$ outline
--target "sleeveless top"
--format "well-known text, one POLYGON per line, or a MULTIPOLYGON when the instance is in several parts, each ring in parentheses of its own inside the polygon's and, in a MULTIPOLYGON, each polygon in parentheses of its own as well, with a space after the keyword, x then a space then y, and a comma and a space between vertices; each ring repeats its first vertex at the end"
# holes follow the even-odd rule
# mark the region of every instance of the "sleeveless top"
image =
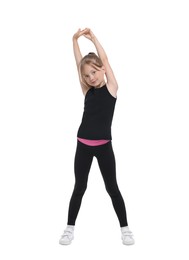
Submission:
POLYGON ((91 87, 87 92, 85 96, 84 106, 84 110, 82 120, 80 126, 78 130, 77 137, 86 139, 95 140, 105 139, 106 140, 110 140, 112 139, 111 132, 111 128, 114 111, 115 108, 116 98, 112 96, 108 90, 106 85, 103 86, 99 88, 97 88, 91 87))

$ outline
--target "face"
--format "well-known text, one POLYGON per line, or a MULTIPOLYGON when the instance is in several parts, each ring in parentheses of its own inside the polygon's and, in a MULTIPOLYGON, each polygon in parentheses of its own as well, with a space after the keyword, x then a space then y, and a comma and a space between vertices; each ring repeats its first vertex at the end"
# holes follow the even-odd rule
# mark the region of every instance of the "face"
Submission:
POLYGON ((105 72, 104 67, 103 67, 99 69, 98 67, 98 70, 91 66, 87 64, 85 66, 84 64, 83 72, 83 76, 87 84, 94 87, 101 87, 104 82, 104 76, 105 72))

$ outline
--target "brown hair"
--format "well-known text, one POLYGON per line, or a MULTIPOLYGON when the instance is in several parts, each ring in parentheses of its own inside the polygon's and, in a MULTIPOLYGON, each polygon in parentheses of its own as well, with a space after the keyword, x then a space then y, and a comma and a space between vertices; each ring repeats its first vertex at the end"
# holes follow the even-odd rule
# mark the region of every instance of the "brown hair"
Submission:
POLYGON ((84 64, 85 66, 86 64, 91 66, 96 69, 99 70, 102 68, 103 64, 100 58, 93 52, 90 52, 82 58, 79 65, 79 70, 80 78, 83 84, 84 83, 87 87, 91 87, 86 83, 84 76, 83 75, 84 64))

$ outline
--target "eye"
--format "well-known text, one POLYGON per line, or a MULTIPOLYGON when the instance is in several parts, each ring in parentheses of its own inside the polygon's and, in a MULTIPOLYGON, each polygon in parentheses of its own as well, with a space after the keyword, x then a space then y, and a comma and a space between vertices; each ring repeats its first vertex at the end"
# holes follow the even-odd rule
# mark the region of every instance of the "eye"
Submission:
POLYGON ((93 76, 96 72, 97 71, 92 71, 93 76))

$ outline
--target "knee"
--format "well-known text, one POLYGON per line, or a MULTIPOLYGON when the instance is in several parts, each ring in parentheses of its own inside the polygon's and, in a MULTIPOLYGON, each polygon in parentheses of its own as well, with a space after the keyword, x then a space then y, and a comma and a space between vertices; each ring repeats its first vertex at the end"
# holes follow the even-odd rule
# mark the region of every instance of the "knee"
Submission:
POLYGON ((106 186, 106 190, 110 197, 112 198, 119 197, 120 196, 120 192, 118 187, 116 186, 106 186))
POLYGON ((87 185, 75 185, 74 192, 73 191, 74 196, 80 197, 78 196, 83 196, 87 188, 87 185))

